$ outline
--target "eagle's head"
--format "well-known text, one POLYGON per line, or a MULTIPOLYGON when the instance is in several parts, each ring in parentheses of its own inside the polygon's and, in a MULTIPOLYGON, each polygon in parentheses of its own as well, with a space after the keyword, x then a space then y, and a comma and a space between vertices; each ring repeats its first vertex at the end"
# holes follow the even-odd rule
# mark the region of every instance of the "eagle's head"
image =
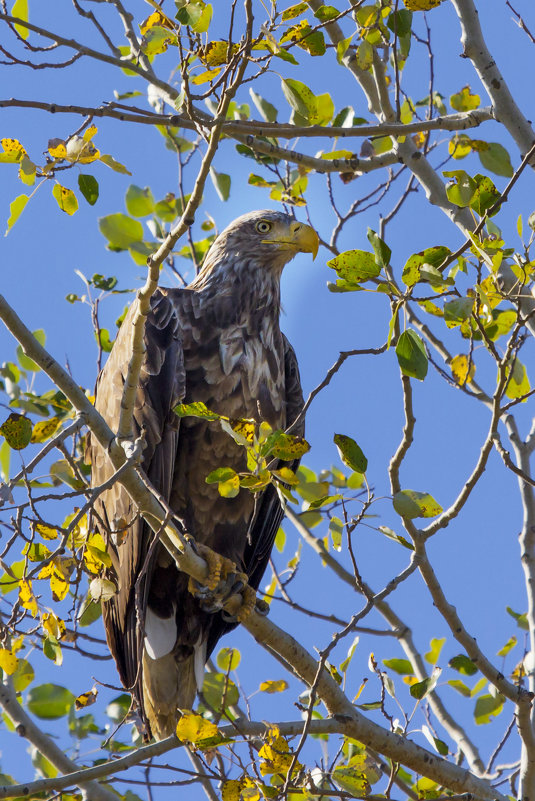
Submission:
POLYGON ((205 283, 209 276, 221 270, 232 273, 240 269, 250 270, 259 268, 279 277, 283 267, 289 261, 299 252, 313 253, 314 259, 318 251, 319 241, 317 233, 307 224, 299 222, 289 215, 279 211, 267 210, 260 210, 247 213, 239 217, 223 230, 214 241, 205 258, 202 269, 194 284, 200 286, 205 283))

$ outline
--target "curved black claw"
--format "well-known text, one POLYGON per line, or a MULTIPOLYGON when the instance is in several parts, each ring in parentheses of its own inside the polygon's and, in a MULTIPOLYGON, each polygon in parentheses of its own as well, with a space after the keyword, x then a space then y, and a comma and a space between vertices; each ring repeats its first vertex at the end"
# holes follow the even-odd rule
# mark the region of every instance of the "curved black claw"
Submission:
POLYGON ((269 609, 270 609, 269 605, 266 601, 257 598, 255 606, 255 610, 259 615, 263 616, 267 616, 269 613, 269 609))

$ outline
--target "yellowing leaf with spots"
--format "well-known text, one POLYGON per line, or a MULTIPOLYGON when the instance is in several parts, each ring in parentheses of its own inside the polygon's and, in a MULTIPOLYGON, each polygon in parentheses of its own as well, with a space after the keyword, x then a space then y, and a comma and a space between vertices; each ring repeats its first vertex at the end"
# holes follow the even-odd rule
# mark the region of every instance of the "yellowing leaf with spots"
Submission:
POLYGON ((395 493, 393 497, 393 504, 394 508, 399 515, 411 519, 418 517, 428 518, 436 516, 442 512, 442 508, 430 494, 407 489, 395 493))
POLYGON ((12 675, 16 671, 18 664, 19 660, 13 652, 9 650, 4 648, 0 648, 0 668, 8 675, 12 675))
POLYGON ((475 374, 475 366, 472 360, 469 361, 469 357, 464 354, 459 354, 451 359, 450 367, 453 377, 459 386, 464 386, 467 381, 470 382, 473 378, 475 374))
MULTIPOLYGON (((289 746, 285 738, 278 736, 272 742, 268 742, 263 745, 259 751, 259 755, 263 761, 260 766, 260 771, 263 776, 268 774, 277 773, 287 773, 294 757, 290 751, 289 746)), ((302 766, 297 761, 293 770, 300 770, 302 766)))
POLYGON ((19 587, 19 600, 22 606, 30 611, 35 618, 38 612, 38 606, 37 601, 33 593, 31 581, 21 579, 19 587))
POLYGON ((55 139, 49 142, 48 151, 51 157, 56 160, 65 160, 67 157, 67 150, 64 141, 55 139))
POLYGON ((403 0, 405 6, 408 10, 415 11, 425 11, 430 10, 439 6, 442 0, 403 0))
POLYGON ((53 612, 48 612, 43 614, 42 619, 42 624, 44 631, 59 641, 64 635, 66 631, 66 627, 64 621, 56 616, 53 612))
POLYGON ((31 443, 41 443, 51 438, 56 432, 61 425, 61 418, 56 416, 50 418, 47 420, 38 422, 34 425, 31 438, 31 443))
POLYGON ((0 142, 3 148, 4 152, 0 154, 0 163, 16 163, 21 162, 24 156, 28 156, 26 150, 18 140, 11 138, 2 138, 0 142))
POLYGON ((35 164, 25 155, 20 162, 18 177, 25 185, 32 186, 35 182, 37 168, 35 164))
POLYGON ((30 443, 32 434, 32 422, 26 417, 17 413, 11 413, 5 421, 0 427, 0 434, 3 436, 10 447, 16 450, 20 450, 24 448, 30 443))
POLYGON ((241 797, 242 781, 233 779, 234 780, 228 780, 223 783, 221 790, 221 795, 222 801, 240 801, 241 797))
POLYGON ((97 700, 97 696, 98 692, 95 686, 92 689, 76 697, 75 702, 75 709, 78 710, 85 708, 93 704, 97 700))
POLYGON ((47 525, 39 523, 35 524, 35 529, 45 540, 51 540, 57 538, 58 534, 57 529, 47 525))
POLYGON ((253 444, 255 432, 255 422, 251 420, 243 419, 239 420, 231 420, 230 423, 232 428, 235 433, 240 435, 248 442, 253 444))
POLYGON ((151 28, 155 26, 165 27, 174 31, 175 27, 174 23, 160 10, 154 12, 145 20, 140 25, 140 30, 143 35, 151 28))
POLYGON ((189 742, 195 744, 201 741, 218 736, 218 730, 216 725, 197 714, 192 712, 185 712, 177 723, 176 731, 176 735, 180 740, 189 742))
POLYGON ((291 461, 300 458, 310 450, 310 445, 304 438, 283 433, 278 436, 272 450, 272 455, 284 461, 291 461))
POLYGON ((270 694, 277 693, 284 691, 289 687, 288 682, 282 680, 268 680, 261 683, 259 687, 260 691, 270 694))
POLYGON ((59 601, 63 600, 69 591, 69 582, 65 578, 54 571, 50 578, 50 587, 54 601, 59 601))
POLYGON ((85 548, 84 557, 85 565, 91 573, 97 574, 101 571, 103 566, 108 567, 112 566, 110 555, 107 553, 104 541, 100 534, 94 533, 89 538, 85 548))
POLYGON ((201 59, 208 67, 216 67, 228 62, 239 49, 239 45, 237 44, 229 45, 229 41, 211 41, 205 46, 201 59))
POLYGON ((70 217, 78 210, 78 201, 73 191, 57 183, 56 183, 52 191, 52 193, 62 211, 66 212, 70 217))

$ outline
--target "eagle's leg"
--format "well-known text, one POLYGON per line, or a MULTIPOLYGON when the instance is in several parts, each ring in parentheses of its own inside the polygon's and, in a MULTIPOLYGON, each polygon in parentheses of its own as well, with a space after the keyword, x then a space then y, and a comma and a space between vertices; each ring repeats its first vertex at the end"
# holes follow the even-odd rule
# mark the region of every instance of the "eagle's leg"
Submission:
POLYGON ((222 579, 225 582, 229 575, 233 575, 237 573, 237 568, 235 563, 231 560, 222 556, 207 546, 197 542, 195 546, 197 553, 207 562, 208 568, 208 572, 205 580, 200 582, 190 577, 188 584, 189 591, 195 596, 201 594, 204 589, 212 592, 217 589, 222 579))

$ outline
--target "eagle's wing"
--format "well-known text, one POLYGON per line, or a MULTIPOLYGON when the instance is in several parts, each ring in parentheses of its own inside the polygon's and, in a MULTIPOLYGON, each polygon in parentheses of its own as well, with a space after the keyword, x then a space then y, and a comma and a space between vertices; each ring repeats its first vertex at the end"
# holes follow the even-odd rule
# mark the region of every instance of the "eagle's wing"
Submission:
MULTIPOLYGON (((107 528, 108 545, 118 592, 102 606, 108 643, 124 686, 132 689, 142 707, 140 676, 142 649, 142 630, 137 617, 144 614, 148 589, 154 566, 152 555, 147 559, 152 538, 152 531, 141 518, 126 491, 118 481, 102 494, 95 505, 95 511, 104 523, 100 527, 105 537, 107 528), (108 518, 106 510, 113 510, 114 520, 108 518)), ((179 419, 171 409, 184 398, 185 378, 180 322, 176 307, 167 295, 158 291, 152 299, 150 312, 146 321, 144 341, 145 353, 136 397, 134 415, 134 433, 136 437, 143 431, 145 443, 141 465, 153 486, 168 500, 174 471, 178 437, 179 419)), ((108 361, 99 378, 97 388, 96 407, 112 428, 117 425, 125 377, 132 350, 132 322, 137 306, 134 302, 122 325, 108 361)), ((96 487, 108 479, 113 473, 109 458, 95 442, 91 447, 92 485, 96 487)))
MULTIPOLYGON (((255 514, 249 533, 249 539, 244 552, 244 566, 249 579, 250 586, 257 590, 267 567, 277 532, 284 516, 279 497, 273 485, 269 485, 262 494, 256 507, 255 514)), ((282 334, 284 345, 285 386, 286 427, 291 426, 301 413, 304 402, 296 354, 286 337, 282 334)), ((221 636, 234 628, 236 624, 226 623, 220 615, 214 615, 207 641, 207 659, 213 650, 221 636)), ((292 432, 296 436, 304 436, 305 424, 303 418, 292 432)), ((290 463, 280 463, 296 471, 300 463, 298 459, 290 463)))

